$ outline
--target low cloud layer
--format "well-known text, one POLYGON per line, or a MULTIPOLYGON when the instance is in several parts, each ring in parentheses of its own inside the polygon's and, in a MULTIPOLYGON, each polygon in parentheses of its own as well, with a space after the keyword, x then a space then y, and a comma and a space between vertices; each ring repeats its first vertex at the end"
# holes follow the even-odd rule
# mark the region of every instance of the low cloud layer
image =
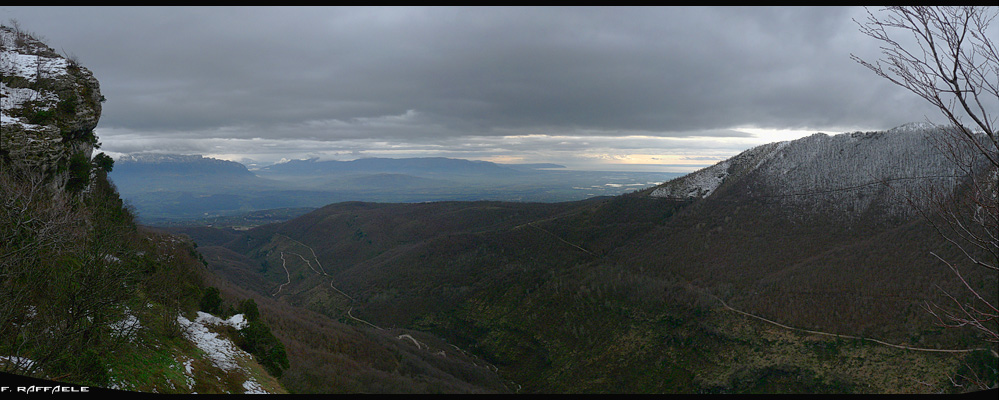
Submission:
POLYGON ((702 165, 772 139, 761 132, 835 133, 852 130, 885 129, 937 115, 916 96, 890 84, 850 59, 850 53, 869 59, 878 58, 878 44, 859 33, 854 19, 863 20, 867 13, 860 7, 455 8, 195 7, 0 7, 0 20, 14 19, 57 50, 72 54, 97 75, 107 100, 98 132, 106 152, 178 152, 263 161, 313 157, 347 159, 369 156, 441 156, 529 162, 558 162, 580 166, 639 161, 671 165, 682 159, 702 165))

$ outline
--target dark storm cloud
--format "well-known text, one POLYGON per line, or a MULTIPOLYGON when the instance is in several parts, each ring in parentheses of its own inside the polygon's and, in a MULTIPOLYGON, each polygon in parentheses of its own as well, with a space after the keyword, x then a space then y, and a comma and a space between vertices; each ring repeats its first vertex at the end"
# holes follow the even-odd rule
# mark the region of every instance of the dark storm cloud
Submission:
MULTIPOLYGON (((862 126, 880 129, 923 118, 932 111, 849 59, 850 53, 876 58, 877 46, 858 33, 852 18, 862 19, 864 9, 832 7, 745 8, 729 7, 693 8, 166 8, 86 7, 82 8, 0 7, 1 19, 16 18, 26 28, 46 38, 51 46, 71 51, 100 79, 107 102, 101 124, 106 142, 113 141, 112 133, 173 139, 276 139, 342 143, 345 149, 360 142, 439 146, 476 137, 530 135, 689 137, 745 137, 749 134, 731 128, 815 129, 862 126)), ((483 140, 497 147, 499 141, 483 140)))

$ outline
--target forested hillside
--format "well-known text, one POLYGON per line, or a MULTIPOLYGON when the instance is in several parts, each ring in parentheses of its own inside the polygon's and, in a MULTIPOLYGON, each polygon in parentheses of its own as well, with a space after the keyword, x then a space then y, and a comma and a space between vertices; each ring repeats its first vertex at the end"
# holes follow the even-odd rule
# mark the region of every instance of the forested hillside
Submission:
MULTIPOLYGON (((696 197, 649 196, 680 181, 618 197, 559 203, 451 202, 410 204, 337 203, 289 221, 241 232, 194 229, 184 231, 197 241, 211 269, 250 291, 374 332, 402 328, 432 333, 487 361, 523 392, 916 392, 959 391, 969 368, 994 382, 995 354, 974 331, 942 328, 924 306, 948 301, 946 293, 958 293, 964 284, 931 253, 943 258, 961 256, 919 215, 890 212, 906 199, 874 185, 859 185, 836 195, 865 197, 855 208, 831 207, 824 190, 786 202, 787 198, 760 189, 772 184, 750 167, 768 167, 760 158, 747 165, 743 156, 719 165, 742 167, 696 197)), ((984 294, 996 294, 995 278, 971 271, 964 277, 984 294)), ((781 147, 819 154, 827 147, 812 145, 812 138, 798 143, 765 146, 760 152, 781 147)), ((859 134, 883 145, 902 132, 859 134)), ((823 166, 817 158, 804 170, 814 173, 823 166)))

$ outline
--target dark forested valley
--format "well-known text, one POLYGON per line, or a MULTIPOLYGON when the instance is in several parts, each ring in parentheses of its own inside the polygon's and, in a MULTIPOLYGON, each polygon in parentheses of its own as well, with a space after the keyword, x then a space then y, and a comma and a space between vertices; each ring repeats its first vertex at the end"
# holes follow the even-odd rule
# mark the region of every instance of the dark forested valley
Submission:
MULTIPOLYGON (((271 316, 282 339, 295 342, 288 355, 295 361, 283 383, 296 392, 337 390, 319 383, 323 360, 343 352, 299 333, 304 328, 276 321, 293 320, 298 310, 366 332, 388 333, 417 350, 444 358, 456 354, 474 357, 476 366, 497 372, 504 384, 493 389, 523 393, 604 392, 737 393, 772 392, 889 392, 958 391, 977 377, 995 380, 995 355, 973 331, 941 327, 925 305, 946 303, 950 293, 961 293, 964 284, 931 253, 945 259, 963 256, 917 214, 889 214, 890 190, 876 184, 853 193, 873 197, 864 210, 845 211, 833 206, 822 212, 768 193, 759 159, 747 155, 760 170, 731 173, 708 197, 656 197, 656 187, 618 196, 559 203, 468 202, 390 203, 347 202, 332 204, 286 222, 265 225, 245 231, 204 227, 172 228, 196 241, 210 269, 248 294, 287 307, 271 316)), ((980 293, 996 295, 995 278, 971 269, 964 276, 980 293)), ((349 388, 364 387, 365 377, 343 372, 349 388)), ((682 184, 682 178, 658 188, 682 184)))

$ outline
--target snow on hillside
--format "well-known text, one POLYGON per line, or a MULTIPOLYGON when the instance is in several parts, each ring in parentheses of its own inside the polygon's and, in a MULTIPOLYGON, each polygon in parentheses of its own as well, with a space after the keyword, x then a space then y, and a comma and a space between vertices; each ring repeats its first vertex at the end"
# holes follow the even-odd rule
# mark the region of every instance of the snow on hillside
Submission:
POLYGON ((802 209, 844 212, 855 215, 864 211, 877 202, 884 206, 887 214, 900 215, 910 212, 909 200, 924 199, 928 190, 946 191, 956 184, 958 171, 946 156, 936 148, 932 137, 940 132, 930 124, 914 123, 886 131, 849 133, 834 135, 819 133, 792 141, 773 143, 750 149, 730 159, 667 183, 654 190, 649 196, 679 198, 701 198, 709 196, 720 186, 733 179, 735 173, 748 184, 753 195, 775 199, 784 205, 802 209))
POLYGON ((650 195, 654 197, 681 198, 701 198, 709 196, 722 182, 728 175, 728 170, 731 164, 729 160, 725 160, 714 165, 697 171, 673 181, 675 183, 668 185, 664 185, 654 190, 650 195))
MULTIPOLYGON (((232 370, 238 368, 237 358, 242 357, 249 357, 249 354, 241 350, 229 340, 211 332, 209 328, 213 325, 235 325, 228 320, 224 321, 212 315, 199 311, 194 321, 189 320, 183 316, 178 316, 177 321, 184 330, 185 337, 192 341, 199 348, 204 351, 216 366, 224 370, 232 370)), ((242 314, 232 318, 242 317, 242 314)))
MULTIPOLYGON (((183 330, 183 336, 204 353, 204 357, 214 365, 224 371, 232 371, 243 370, 243 360, 253 359, 251 355, 234 344, 230 339, 213 332, 216 327, 229 326, 239 330, 245 328, 248 323, 243 314, 237 314, 225 320, 210 314, 198 311, 196 318, 192 321, 181 315, 177 316, 177 322, 183 330)), ((125 319, 110 326, 117 336, 125 336, 132 342, 136 332, 143 327, 131 313, 126 313, 125 319)), ((262 386, 251 377, 249 373, 244 373, 247 377, 242 386, 246 394, 264 394, 268 393, 262 386)), ((13 356, 0 356, 0 363, 20 365, 22 370, 30 370, 34 361, 26 358, 13 356)), ((195 374, 192 360, 188 359, 183 361, 189 386, 194 386, 195 374)), ((111 383, 110 388, 115 389, 127 389, 129 383, 120 381, 111 383)))
POLYGON ((757 169, 772 195, 779 196, 786 204, 858 213, 866 210, 876 201, 884 201, 885 211, 892 215, 905 215, 910 208, 908 200, 924 200, 928 190, 946 190, 956 185, 958 172, 954 166, 933 144, 931 138, 933 130, 926 128, 909 128, 879 132, 834 135, 816 134, 799 140, 786 147, 757 169))
MULTIPOLYGON (((199 311, 194 321, 189 320, 183 316, 178 316, 177 320, 184 332, 184 336, 205 353, 207 358, 216 366, 225 371, 233 371, 241 368, 240 360, 252 359, 251 355, 238 347, 230 340, 211 331, 213 326, 232 326, 238 330, 244 328, 247 322, 241 313, 224 320, 213 315, 199 311)), ((261 394, 266 393, 259 383, 248 377, 243 386, 247 394, 261 394)), ((188 363, 186 372, 191 377, 193 371, 188 363)))

